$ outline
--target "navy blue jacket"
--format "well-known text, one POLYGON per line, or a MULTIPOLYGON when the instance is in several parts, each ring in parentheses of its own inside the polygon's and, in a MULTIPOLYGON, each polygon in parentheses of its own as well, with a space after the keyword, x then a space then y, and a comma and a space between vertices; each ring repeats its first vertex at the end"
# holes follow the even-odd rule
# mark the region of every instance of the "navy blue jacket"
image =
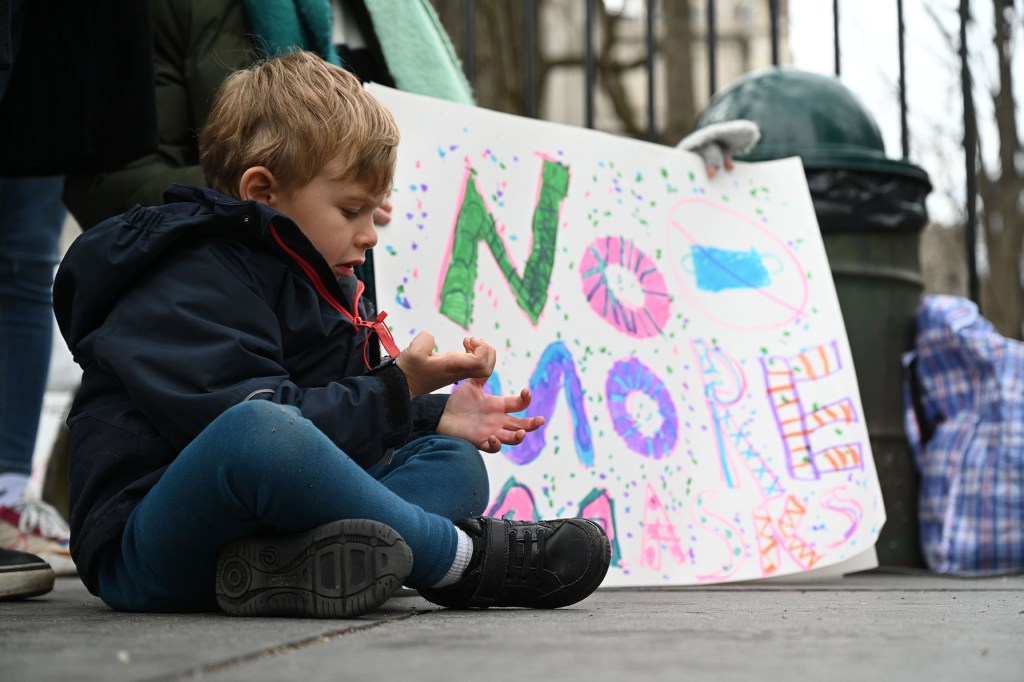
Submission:
MULTIPOLYGON (((234 200, 206 188, 171 185, 165 206, 145 208, 138 206, 89 230, 77 239, 62 260, 54 285, 54 306, 61 333, 83 371, 82 384, 67 421, 71 431, 70 460, 71 551, 85 584, 95 593, 96 559, 108 544, 120 541, 129 514, 179 453, 219 414, 244 400, 263 399, 295 406, 364 469, 379 461, 388 449, 435 430, 446 397, 428 396, 410 401, 405 376, 393 363, 368 371, 363 358, 366 329, 357 328, 337 307, 352 311, 354 291, 345 291, 324 260, 292 221, 261 203, 234 200)), ((360 302, 361 318, 373 319, 368 304, 360 302)))

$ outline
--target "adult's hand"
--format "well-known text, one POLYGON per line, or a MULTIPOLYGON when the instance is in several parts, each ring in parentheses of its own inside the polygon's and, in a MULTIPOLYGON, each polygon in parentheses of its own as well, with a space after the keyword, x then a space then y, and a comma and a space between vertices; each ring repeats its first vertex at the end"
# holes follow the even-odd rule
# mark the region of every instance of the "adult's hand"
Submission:
POLYGON ((373 220, 376 225, 382 227, 391 223, 393 208, 392 193, 389 191, 381 205, 374 210, 373 216, 373 220))
POLYGON ((686 136, 675 146, 679 149, 695 153, 701 156, 706 165, 708 176, 713 178, 721 166, 730 171, 734 168, 733 156, 750 151, 760 139, 760 129, 755 122, 742 119, 710 124, 686 136))

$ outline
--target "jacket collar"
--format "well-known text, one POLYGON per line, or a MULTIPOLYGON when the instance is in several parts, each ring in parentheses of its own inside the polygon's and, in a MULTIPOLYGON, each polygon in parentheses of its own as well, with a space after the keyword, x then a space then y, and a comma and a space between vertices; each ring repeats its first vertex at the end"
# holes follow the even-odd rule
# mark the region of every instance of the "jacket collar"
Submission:
POLYGON ((281 255, 292 269, 300 273, 336 308, 338 303, 351 314, 357 313, 358 301, 341 286, 326 261, 295 223, 287 216, 260 202, 236 199, 204 186, 173 184, 166 189, 165 198, 166 203, 183 202, 198 204, 210 211, 218 218, 217 223, 229 231, 236 230, 250 237, 257 235, 281 255))

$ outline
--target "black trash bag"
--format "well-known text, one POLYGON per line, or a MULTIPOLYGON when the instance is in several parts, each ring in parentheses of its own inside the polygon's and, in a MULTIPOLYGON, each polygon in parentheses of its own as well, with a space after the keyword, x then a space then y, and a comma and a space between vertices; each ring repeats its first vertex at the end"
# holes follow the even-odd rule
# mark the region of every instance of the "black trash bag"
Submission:
POLYGON ((907 176, 839 169, 807 169, 806 176, 821 231, 892 230, 918 230, 924 227, 928 219, 924 200, 932 188, 928 182, 907 176))

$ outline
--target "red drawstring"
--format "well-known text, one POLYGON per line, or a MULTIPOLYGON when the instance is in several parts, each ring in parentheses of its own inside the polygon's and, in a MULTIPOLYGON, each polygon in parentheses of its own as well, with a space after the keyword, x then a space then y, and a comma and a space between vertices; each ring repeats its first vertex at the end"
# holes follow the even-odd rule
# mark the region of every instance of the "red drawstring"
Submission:
POLYGON ((375 333, 384 347, 387 354, 394 358, 398 357, 400 350, 384 320, 387 316, 386 311, 380 311, 373 321, 363 320, 358 314, 358 302, 365 288, 363 282, 358 280, 353 303, 356 314, 352 314, 328 292, 312 266, 294 251, 285 244, 278 234, 274 226, 270 223, 269 228, 272 236, 279 246, 295 261, 308 277, 319 294, 334 308, 340 312, 357 328, 366 328, 370 332, 364 342, 363 349, 364 364, 369 368, 367 352, 367 345, 371 335, 375 333))
MULTIPOLYGON (((371 324, 357 318, 356 324, 360 326, 367 326, 375 333, 376 333, 389 356, 393 358, 397 358, 401 351, 398 347, 391 333, 389 328, 384 321, 387 316, 386 311, 380 311, 375 319, 371 324)), ((359 282, 357 297, 361 293, 363 286, 362 282, 359 282)))

